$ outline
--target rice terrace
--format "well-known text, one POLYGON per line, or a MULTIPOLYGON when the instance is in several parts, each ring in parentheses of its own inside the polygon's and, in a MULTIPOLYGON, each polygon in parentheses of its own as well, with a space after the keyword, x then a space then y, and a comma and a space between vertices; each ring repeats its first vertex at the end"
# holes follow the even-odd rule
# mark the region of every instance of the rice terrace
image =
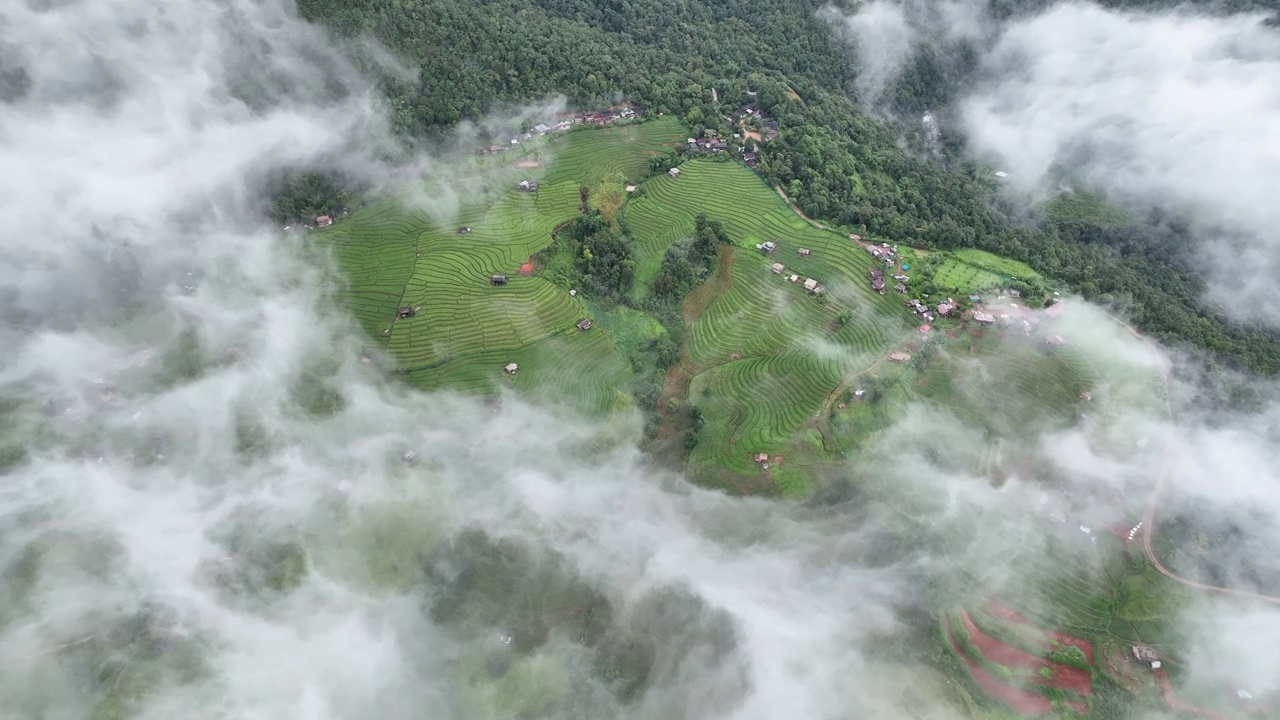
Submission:
MULTIPOLYGON (((1128 360, 1071 334, 1073 312, 1033 269, 976 249, 951 252, 894 245, 857 228, 811 223, 742 162, 726 156, 685 153, 688 129, 669 117, 599 128, 577 128, 480 155, 458 179, 429 181, 448 186, 457 203, 437 216, 414 205, 411 193, 367 205, 310 235, 309 242, 334 258, 342 276, 337 300, 363 325, 370 345, 366 357, 411 385, 499 397, 505 391, 600 418, 641 414, 655 459, 683 469, 699 484, 737 494, 808 498, 855 454, 871 469, 865 491, 899 507, 904 519, 925 514, 895 488, 895 441, 883 432, 902 422, 946 422, 962 428, 972 441, 937 457, 939 467, 988 479, 996 488, 1012 474, 1036 478, 1044 492, 1025 508, 1028 532, 1096 560, 1047 566, 1044 552, 1009 558, 1021 582, 1003 591, 980 580, 953 589, 951 608, 937 617, 936 666, 959 678, 966 703, 988 717, 1106 716, 1118 693, 1159 696, 1187 643, 1168 624, 1181 594, 1142 557, 1137 527, 1144 498, 1113 497, 1105 487, 1053 474, 1052 463, 1019 439, 1074 428, 1126 453, 1156 453, 1123 421, 1127 410, 1162 410, 1167 390, 1148 347, 1116 323, 1113 341, 1131 348, 1128 360), (667 288, 675 271, 694 273, 694 287, 671 307, 667 288), (688 244, 703 236, 720 237, 712 258, 699 266, 688 244), (621 245, 590 245, 601 237, 622 238, 621 245)), ((1196 701, 1220 707, 1212 692, 1200 692, 1196 701)))

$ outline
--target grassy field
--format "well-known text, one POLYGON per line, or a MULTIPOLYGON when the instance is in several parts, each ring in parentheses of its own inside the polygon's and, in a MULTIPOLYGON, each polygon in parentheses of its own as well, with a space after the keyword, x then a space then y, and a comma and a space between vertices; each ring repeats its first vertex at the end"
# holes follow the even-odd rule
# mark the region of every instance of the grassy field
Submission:
POLYGON ((934 281, 940 287, 956 293, 966 294, 999 286, 1011 279, 1027 279, 1041 276, 1031 268, 1023 263, 976 249, 962 249, 950 253, 934 273, 934 281))

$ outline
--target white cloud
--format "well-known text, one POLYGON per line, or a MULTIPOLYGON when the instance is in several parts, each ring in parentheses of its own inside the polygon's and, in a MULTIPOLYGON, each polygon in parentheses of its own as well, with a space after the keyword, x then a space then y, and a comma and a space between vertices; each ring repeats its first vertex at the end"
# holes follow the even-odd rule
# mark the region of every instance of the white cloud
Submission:
POLYGON ((1193 215, 1204 243, 1203 270, 1212 282, 1214 298, 1239 317, 1280 319, 1280 301, 1269 286, 1280 269, 1280 249, 1274 229, 1280 222, 1280 210, 1270 197, 1270 186, 1280 171, 1280 37, 1256 15, 1212 17, 1190 13, 1143 14, 1110 10, 1087 4, 1067 3, 1005 26, 999 40, 982 59, 981 82, 960 104, 964 126, 976 152, 998 156, 1012 183, 1031 190, 1043 188, 1060 165, 1121 199, 1187 210, 1193 215))

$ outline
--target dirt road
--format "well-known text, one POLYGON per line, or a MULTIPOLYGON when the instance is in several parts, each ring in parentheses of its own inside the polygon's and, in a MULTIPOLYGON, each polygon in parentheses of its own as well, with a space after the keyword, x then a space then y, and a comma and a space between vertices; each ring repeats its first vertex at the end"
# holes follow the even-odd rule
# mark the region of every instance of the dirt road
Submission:
MULTIPOLYGON (((1167 444, 1162 462, 1162 466, 1144 512, 1142 542, 1145 555, 1153 567, 1164 576, 1182 585, 1206 591, 1280 605, 1280 597, 1201 583, 1178 575, 1167 569, 1160 561, 1153 549, 1153 543, 1156 527, 1155 516, 1159 500, 1165 489, 1171 471, 1172 445, 1174 441, 1171 437, 1167 444)), ((1129 330, 1132 334, 1145 342, 1163 361, 1162 373, 1166 394, 1166 411, 1169 418, 1173 418, 1171 399, 1171 366, 1153 342, 1118 318, 1110 316, 1129 330)))

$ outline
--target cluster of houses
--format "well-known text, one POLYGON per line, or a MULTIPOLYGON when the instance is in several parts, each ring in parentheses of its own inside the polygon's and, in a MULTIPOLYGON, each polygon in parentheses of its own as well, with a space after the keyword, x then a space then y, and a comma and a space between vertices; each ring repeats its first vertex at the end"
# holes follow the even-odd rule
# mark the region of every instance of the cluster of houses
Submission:
POLYGON ((927 306, 919 300, 914 298, 907 301, 907 305, 911 308, 913 312, 926 322, 933 322, 934 316, 927 306))
POLYGON ((624 105, 599 111, 579 113, 569 112, 558 113, 557 117, 560 122, 572 125, 606 125, 621 121, 633 120, 643 114, 643 108, 629 105, 624 105))
POLYGON ((898 246, 891 246, 887 243, 883 243, 878 246, 871 244, 865 246, 866 251, 875 258, 882 261, 887 266, 893 267, 898 257, 898 246))
MULTIPOLYGON (((727 141, 719 137, 718 131, 710 129, 704 130, 704 137, 701 141, 695 138, 687 138, 687 149, 690 154, 708 154, 727 151, 729 149, 727 141)), ((736 133, 735 138, 740 137, 736 133)))
POLYGON ((885 288, 884 273, 881 269, 872 268, 869 272, 871 283, 871 288, 875 291, 882 295, 885 294, 885 288))
POLYGON ((496 143, 478 149, 477 154, 486 155, 504 152, 510 147, 521 145, 522 141, 528 141, 552 133, 565 131, 575 126, 584 125, 601 126, 634 119, 643 112, 643 108, 633 107, 629 105, 602 111, 580 113, 566 112, 558 113, 553 123, 538 123, 521 134, 512 138, 506 144, 496 143))
POLYGON ((762 132, 758 133, 748 130, 745 134, 753 139, 766 141, 771 141, 779 135, 780 125, 777 121, 765 117, 758 107, 748 104, 738 108, 736 112, 736 118, 739 125, 745 128, 751 120, 761 120, 762 132))
POLYGON ((529 180, 522 180, 516 186, 518 190, 525 192, 537 192, 539 187, 538 182, 529 180))

